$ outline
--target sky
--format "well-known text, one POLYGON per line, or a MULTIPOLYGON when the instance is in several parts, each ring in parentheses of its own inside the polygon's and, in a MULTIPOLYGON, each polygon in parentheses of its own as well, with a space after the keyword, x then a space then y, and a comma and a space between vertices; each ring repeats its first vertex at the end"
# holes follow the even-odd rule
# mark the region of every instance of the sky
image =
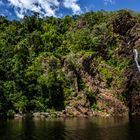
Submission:
POLYGON ((130 9, 135 11, 140 12, 140 0, 0 0, 0 15, 3 16, 7 16, 9 20, 17 19, 21 19, 26 15, 30 15, 34 12, 38 12, 39 13, 41 17, 50 16, 58 17, 62 17, 66 15, 75 15, 81 14, 85 12, 92 11, 104 10, 108 11, 112 11, 122 9, 130 9))

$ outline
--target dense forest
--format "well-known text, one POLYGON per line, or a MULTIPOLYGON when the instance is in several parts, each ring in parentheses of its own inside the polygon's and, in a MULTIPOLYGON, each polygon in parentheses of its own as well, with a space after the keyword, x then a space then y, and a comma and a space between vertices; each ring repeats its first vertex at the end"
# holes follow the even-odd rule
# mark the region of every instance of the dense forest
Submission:
POLYGON ((133 61, 133 48, 140 50, 140 31, 140 14, 129 10, 123 10, 111 12, 101 11, 95 12, 89 12, 81 15, 67 16, 63 18, 48 17, 41 19, 37 13, 31 16, 26 16, 19 21, 9 21, 6 17, 0 16, 0 117, 5 116, 10 117, 17 113, 40 112, 63 111, 63 114, 68 114, 71 116, 76 116, 81 111, 84 115, 93 114, 95 112, 113 115, 121 115, 127 112, 130 104, 132 104, 133 100, 138 100, 139 102, 131 108, 132 112, 135 112, 135 108, 139 110, 138 106, 140 102, 137 97, 140 88, 139 83, 140 78, 136 67, 133 61), (130 93, 136 93, 134 99, 130 102, 130 93))

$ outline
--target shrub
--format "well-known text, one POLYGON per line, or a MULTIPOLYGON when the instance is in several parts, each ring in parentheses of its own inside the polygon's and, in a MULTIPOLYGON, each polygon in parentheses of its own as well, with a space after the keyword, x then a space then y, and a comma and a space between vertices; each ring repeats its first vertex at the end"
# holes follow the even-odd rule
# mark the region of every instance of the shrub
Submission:
POLYGON ((14 118, 15 112, 15 111, 11 109, 7 111, 7 117, 10 118, 14 118))

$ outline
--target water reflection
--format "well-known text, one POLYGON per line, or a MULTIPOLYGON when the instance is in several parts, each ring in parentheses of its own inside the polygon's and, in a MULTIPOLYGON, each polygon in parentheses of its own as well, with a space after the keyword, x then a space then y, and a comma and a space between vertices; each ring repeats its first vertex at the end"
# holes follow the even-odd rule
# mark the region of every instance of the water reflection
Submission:
POLYGON ((93 119, 76 119, 56 120, 28 120, 30 119, 22 120, 16 120, 0 121, 0 140, 139 140, 140 136, 140 120, 135 120, 131 126, 128 120, 129 119, 115 119, 111 118, 107 119, 95 118, 93 119))

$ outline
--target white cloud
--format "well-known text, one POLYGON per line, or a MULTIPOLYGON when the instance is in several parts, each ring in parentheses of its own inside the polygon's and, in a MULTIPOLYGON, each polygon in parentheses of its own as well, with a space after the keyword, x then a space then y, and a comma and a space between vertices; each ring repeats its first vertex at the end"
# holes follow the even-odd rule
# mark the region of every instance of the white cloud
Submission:
POLYGON ((0 16, 6 16, 2 13, 0 13, 0 16))
POLYGON ((44 16, 56 16, 56 11, 59 6, 59 4, 60 4, 58 0, 8 0, 11 6, 13 6, 15 10, 16 15, 20 18, 23 18, 26 12, 29 11, 37 12, 44 16))
POLYGON ((15 9, 15 14, 16 12, 17 17, 22 18, 24 18, 24 10, 23 9, 17 10, 19 9, 15 9))
POLYGON ((64 0, 63 4, 65 8, 72 9, 73 13, 73 14, 77 14, 81 13, 81 9, 79 5, 77 3, 78 0, 64 0))
MULTIPOLYGON (((54 17, 59 16, 57 17, 62 16, 60 12, 59 11, 60 6, 64 7, 62 8, 71 9, 73 13, 74 14, 78 14, 82 13, 83 9, 82 11, 79 3, 78 5, 78 1, 80 2, 80 0, 7 0, 9 2, 10 6, 12 6, 14 9, 16 14, 19 18, 23 18, 25 14, 26 14, 30 11, 34 12, 38 12, 42 17, 47 16, 56 16, 54 17)), ((115 4, 115 1, 117 0, 103 0, 104 4, 106 5, 111 4, 115 4)), ((0 5, 4 4, 3 3, 2 0, 0 0, 0 5)), ((90 7, 89 9, 91 9, 90 7)))
POLYGON ((36 12, 40 13, 41 16, 55 16, 60 14, 57 13, 56 15, 56 13, 58 10, 60 6, 60 5, 66 7, 64 8, 72 9, 73 14, 79 14, 81 13, 81 9, 79 5, 77 3, 78 0, 8 0, 8 2, 9 2, 12 7, 13 5, 16 14, 19 18, 23 18, 25 14, 29 11, 36 12))
POLYGON ((104 3, 105 5, 110 4, 115 4, 115 0, 104 0, 104 3))

